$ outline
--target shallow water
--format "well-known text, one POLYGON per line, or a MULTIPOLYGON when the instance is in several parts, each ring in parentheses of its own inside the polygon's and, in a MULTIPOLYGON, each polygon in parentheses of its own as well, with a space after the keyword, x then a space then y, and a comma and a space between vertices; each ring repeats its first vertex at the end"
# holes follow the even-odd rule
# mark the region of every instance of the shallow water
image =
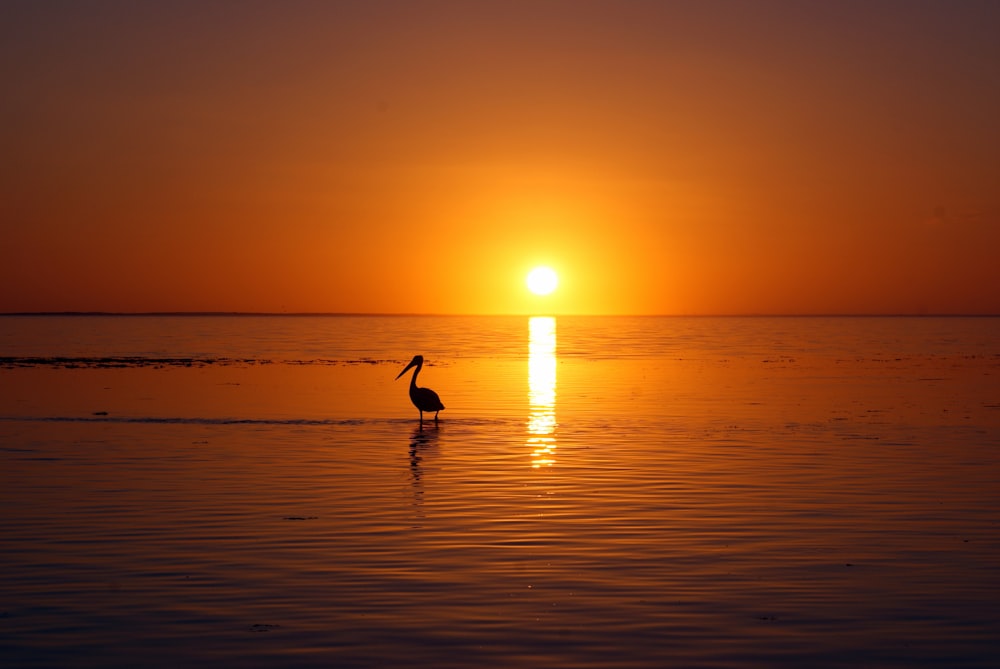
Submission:
POLYGON ((0 664, 7 666, 574 666, 578 667, 743 666, 996 666, 1000 660, 1000 319, 527 318, 225 317, 0 317, 0 664), (437 390, 448 409, 421 427, 397 374, 415 352, 428 358, 419 382, 437 390))

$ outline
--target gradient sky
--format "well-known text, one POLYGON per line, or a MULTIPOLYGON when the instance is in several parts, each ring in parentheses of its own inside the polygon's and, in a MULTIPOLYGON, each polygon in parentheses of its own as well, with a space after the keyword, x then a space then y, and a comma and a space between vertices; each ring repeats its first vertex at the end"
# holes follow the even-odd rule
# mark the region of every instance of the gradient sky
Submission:
POLYGON ((1000 2, 796 2, 488 2, 4 1, 0 5, 0 311, 207 311, 435 313, 1000 313, 1000 2), (561 288, 546 299, 528 295, 522 276, 539 262, 558 269, 561 288))

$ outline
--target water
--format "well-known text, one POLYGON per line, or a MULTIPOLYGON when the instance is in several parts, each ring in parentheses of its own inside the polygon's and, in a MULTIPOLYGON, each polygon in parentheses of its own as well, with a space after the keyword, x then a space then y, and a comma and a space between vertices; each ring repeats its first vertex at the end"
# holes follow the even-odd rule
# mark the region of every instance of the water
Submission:
POLYGON ((1000 660, 1000 318, 666 318, 244 317, 4 317, 0 326, 0 665, 23 667, 212 666, 367 667, 568 666, 577 667, 923 666, 990 667, 1000 660), (438 391, 447 409, 421 427, 397 374, 416 352, 428 359, 419 382, 438 391))

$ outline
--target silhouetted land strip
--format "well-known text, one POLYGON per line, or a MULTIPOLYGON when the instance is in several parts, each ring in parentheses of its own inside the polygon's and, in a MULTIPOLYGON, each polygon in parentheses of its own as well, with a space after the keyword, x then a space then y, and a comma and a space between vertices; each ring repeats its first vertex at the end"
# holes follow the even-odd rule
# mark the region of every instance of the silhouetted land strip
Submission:
MULTIPOLYGON (((254 318, 265 317, 316 318, 366 318, 370 317, 435 318, 444 317, 479 318, 486 316, 521 318, 529 314, 520 313, 494 314, 415 313, 401 312, 273 312, 171 311, 131 312, 97 311, 19 311, 0 313, 0 317, 122 317, 126 318, 169 317, 245 317, 254 318)), ((851 319, 860 318, 1000 318, 1000 313, 918 313, 863 313, 825 313, 821 312, 788 314, 760 312, 756 313, 702 313, 688 314, 684 313, 588 314, 560 314, 568 318, 580 317, 593 318, 682 318, 686 319, 737 318, 786 318, 790 319, 839 318, 851 319)))
POLYGON ((151 367, 155 368, 174 367, 239 366, 278 364, 305 365, 357 365, 402 364, 397 360, 382 360, 366 358, 354 359, 318 359, 296 360, 276 360, 253 358, 207 357, 155 357, 133 356, 93 357, 38 357, 29 356, 25 357, 0 357, 0 369, 44 367, 66 369, 123 368, 151 367))

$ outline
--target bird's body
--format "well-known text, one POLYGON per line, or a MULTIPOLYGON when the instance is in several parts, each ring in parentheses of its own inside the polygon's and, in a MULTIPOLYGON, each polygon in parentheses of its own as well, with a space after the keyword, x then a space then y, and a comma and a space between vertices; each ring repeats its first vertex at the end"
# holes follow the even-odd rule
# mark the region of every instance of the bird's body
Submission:
POLYGON ((417 386, 417 377, 422 368, 424 361, 422 355, 417 355, 411 361, 397 376, 397 380, 410 369, 415 367, 409 387, 409 394, 411 401, 420 413, 420 419, 422 424, 424 412, 435 412, 434 421, 438 422, 438 412, 445 408, 436 392, 430 389, 417 386))

